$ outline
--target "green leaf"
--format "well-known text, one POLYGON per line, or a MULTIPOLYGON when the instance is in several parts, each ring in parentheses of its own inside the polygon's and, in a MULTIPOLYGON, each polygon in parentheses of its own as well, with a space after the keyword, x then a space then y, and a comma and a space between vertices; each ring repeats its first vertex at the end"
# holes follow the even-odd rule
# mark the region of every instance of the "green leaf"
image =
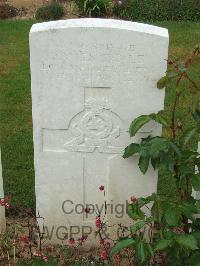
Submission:
POLYGON ((200 200, 197 200, 196 203, 197 212, 200 213, 200 200))
POLYGON ((193 187, 195 191, 200 191, 200 173, 193 175, 191 181, 193 187))
POLYGON ((133 245, 135 244, 135 240, 131 238, 128 238, 121 240, 117 242, 115 246, 113 247, 111 251, 111 255, 113 255, 119 252, 123 249, 133 245))
POLYGON ((154 252, 150 244, 149 243, 145 243, 145 247, 146 251, 145 249, 147 256, 153 256, 154 254, 154 252))
POLYGON ((157 87, 158 89, 162 89, 165 88, 166 85, 169 79, 167 76, 165 76, 161 78, 157 83, 157 87))
POLYGON ((145 174, 148 168, 149 164, 149 157, 142 157, 142 155, 139 159, 139 163, 138 164, 140 169, 143 174, 145 174))
POLYGON ((123 158, 127 158, 139 152, 140 150, 140 145, 135 143, 131 143, 130 145, 126 147, 123 155, 123 158))
POLYGON ((195 165, 197 166, 199 173, 200 171, 200 158, 196 158, 195 161, 195 165))
POLYGON ((165 118, 162 111, 161 111, 156 114, 152 114, 150 115, 153 120, 162 125, 166 127, 169 127, 169 122, 168 124, 167 118, 165 118))
POLYGON ((129 130, 129 132, 131 137, 135 136, 135 135, 141 127, 147 123, 151 120, 151 117, 148 115, 142 115, 138 117, 131 123, 129 130))
POLYGON ((193 236, 189 234, 185 234, 181 235, 177 235, 175 238, 175 240, 179 245, 189 249, 194 250, 198 249, 197 242, 194 236, 193 236))
POLYGON ((181 176, 184 177, 190 175, 194 173, 194 170, 190 167, 192 166, 188 166, 185 162, 185 160, 181 165, 180 163, 179 169, 181 176))
POLYGON ((179 248, 177 248, 173 246, 171 247, 169 247, 167 251, 167 260, 168 264, 166 265, 175 266, 186 266, 186 265, 188 266, 188 264, 183 264, 183 260, 181 256, 183 254, 179 254, 181 253, 179 248))
MULTIPOLYGON (((197 242, 198 247, 200 248, 200 231, 199 230, 192 233, 192 234, 196 240, 197 242)), ((198 226, 199 228, 199 223, 198 226)))
POLYGON ((135 220, 139 219, 143 220, 145 217, 144 213, 139 207, 137 204, 130 204, 129 203, 127 212, 129 217, 135 220))
POLYGON ((198 125, 199 125, 200 121, 200 111, 197 111, 197 110, 193 113, 192 114, 193 118, 198 125))
POLYGON ((200 251, 199 250, 195 252, 191 255, 189 262, 190 264, 188 265, 193 266, 200 266, 200 251))
POLYGON ((196 127, 193 127, 189 129, 184 132, 184 133, 180 138, 180 143, 184 146, 194 137, 198 130, 196 127))
POLYGON ((165 220, 168 225, 171 226, 178 226, 178 223, 179 225, 181 215, 179 210, 177 210, 174 206, 170 206, 172 207, 169 207, 165 210, 164 215, 165 220))
POLYGON ((154 200, 153 207, 152 205, 151 211, 153 218, 154 221, 160 223, 161 223, 161 219, 163 215, 163 211, 161 207, 159 196, 157 197, 156 195, 156 198, 154 200))
POLYGON ((167 247, 171 246, 172 242, 172 240, 162 239, 160 239, 156 244, 154 248, 154 252, 155 251, 165 250, 167 247))
POLYGON ((143 226, 144 228, 145 222, 143 221, 139 221, 141 222, 136 223, 130 227, 131 232, 134 233, 141 229, 143 226))
POLYGON ((160 159, 158 158, 151 158, 151 163, 154 169, 154 170, 158 169, 158 168, 160 164, 160 159))
POLYGON ((136 256, 138 260, 142 263, 144 263, 146 261, 145 246, 143 242, 141 240, 140 242, 136 243, 136 247, 135 252, 136 250, 136 256))
POLYGON ((159 115, 159 117, 157 114, 155 121, 166 127, 170 127, 169 126, 167 119, 163 116, 159 115))
POLYGON ((135 252, 136 252, 135 254, 138 261, 142 264, 146 263, 149 257, 153 256, 154 254, 154 252, 150 244, 148 243, 144 243, 146 242, 140 240, 136 242, 135 252))
POLYGON ((183 215, 184 213, 184 217, 185 215, 188 219, 193 220, 194 217, 193 217, 196 212, 197 214, 197 208, 198 207, 194 206, 194 204, 184 203, 184 205, 183 203, 181 207, 180 205, 180 209, 182 213, 183 215))
POLYGON ((153 194, 149 196, 144 198, 142 197, 138 198, 137 200, 137 204, 139 208, 140 208, 154 200, 155 194, 153 194))
POLYGON ((149 144, 150 155, 152 158, 156 158, 159 157, 160 153, 163 152, 167 152, 169 148, 169 141, 167 139, 157 136, 158 137, 154 137, 149 141, 148 145, 149 144))
POLYGON ((183 151, 182 152, 182 159, 187 161, 190 160, 195 159, 196 161, 198 154, 198 152, 197 151, 185 150, 183 151))
POLYGON ((196 104, 196 109, 199 113, 200 111, 200 96, 198 96, 196 104))
POLYGON ((174 157, 170 154, 172 153, 162 153, 160 156, 160 170, 169 171, 173 173, 174 171, 174 163, 175 165, 174 157))
POLYGON ((169 143, 171 147, 178 156, 180 159, 182 154, 181 153, 181 152, 179 148, 174 142, 170 141, 169 143))

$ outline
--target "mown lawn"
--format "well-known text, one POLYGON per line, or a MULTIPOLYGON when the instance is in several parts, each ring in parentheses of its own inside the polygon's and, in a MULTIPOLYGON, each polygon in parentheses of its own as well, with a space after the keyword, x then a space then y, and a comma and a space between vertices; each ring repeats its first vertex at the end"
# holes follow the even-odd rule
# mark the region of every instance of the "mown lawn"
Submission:
MULTIPOLYGON (((30 84, 29 61, 28 35, 31 26, 34 22, 30 20, 13 21, 0 21, 0 113, 0 130, 3 169, 4 183, 4 188, 6 193, 11 193, 12 197, 12 203, 26 207, 34 208, 35 204, 34 187, 33 147, 32 138, 31 100, 30 84)), ((192 23, 186 22, 182 23, 170 22, 155 23, 155 24, 169 29, 170 37, 170 56, 182 58, 200 42, 200 23, 192 23)), ((191 117, 188 111, 184 111, 184 106, 192 106, 195 98, 193 94, 188 94, 181 99, 177 116, 181 120, 186 121, 187 125, 191 124, 191 117)), ((160 177, 159 184, 159 190, 162 194, 164 192, 171 193, 172 180, 166 178, 160 177)), ((200 85, 200 59, 197 59, 197 67, 190 70, 192 76, 200 85)), ((170 89, 166 89, 165 110, 170 110, 173 97, 173 93, 170 89)))

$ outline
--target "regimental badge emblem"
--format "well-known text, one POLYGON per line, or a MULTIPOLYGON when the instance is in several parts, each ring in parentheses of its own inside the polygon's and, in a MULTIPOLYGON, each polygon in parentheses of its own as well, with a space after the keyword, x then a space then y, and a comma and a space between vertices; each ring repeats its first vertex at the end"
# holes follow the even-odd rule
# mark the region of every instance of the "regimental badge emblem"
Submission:
POLYGON ((112 111, 110 105, 109 98, 110 88, 88 88, 85 94, 85 106, 84 110, 76 115, 71 121, 69 127, 71 134, 72 138, 64 144, 64 148, 70 151, 85 152, 93 152, 96 148, 99 152, 106 153, 119 153, 122 151, 122 147, 120 146, 121 120, 117 114, 112 111))

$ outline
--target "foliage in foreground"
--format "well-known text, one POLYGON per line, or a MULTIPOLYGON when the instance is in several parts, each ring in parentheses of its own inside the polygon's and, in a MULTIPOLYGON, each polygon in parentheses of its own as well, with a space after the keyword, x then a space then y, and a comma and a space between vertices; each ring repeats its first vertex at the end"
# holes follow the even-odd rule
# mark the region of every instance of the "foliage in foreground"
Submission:
POLYGON ((119 252, 123 249, 132 246, 135 250, 135 255, 137 260, 140 265, 151 265, 152 261, 157 253, 164 252, 165 258, 169 265, 199 265, 200 253, 200 200, 193 195, 193 191, 200 191, 200 155, 196 150, 191 148, 190 142, 195 136, 199 137, 200 131, 200 87, 190 77, 188 71, 196 57, 200 55, 199 46, 186 59, 182 64, 171 60, 168 61, 169 69, 166 76, 157 83, 158 89, 163 89, 168 83, 175 91, 172 110, 170 120, 163 110, 156 114, 142 115, 134 120, 131 124, 129 130, 131 138, 135 136, 140 128, 152 120, 170 129, 171 133, 168 138, 157 136, 149 136, 142 139, 140 143, 131 143, 124 151, 124 159, 139 154, 139 161, 138 165, 142 173, 146 173, 150 165, 156 170, 169 173, 175 180, 176 198, 165 195, 153 194, 145 198, 138 198, 134 203, 128 205, 128 212, 129 216, 134 222, 130 229, 130 233, 129 237, 119 240, 112 250, 112 254, 119 252), (186 129, 184 124, 176 119, 176 110, 180 97, 185 94, 189 90, 196 95, 197 103, 194 111, 190 110, 191 106, 187 106, 188 112, 192 111, 193 123, 192 127, 186 129), (148 217, 143 210, 147 208, 151 211, 148 217), (175 87, 171 86, 175 83, 175 87))

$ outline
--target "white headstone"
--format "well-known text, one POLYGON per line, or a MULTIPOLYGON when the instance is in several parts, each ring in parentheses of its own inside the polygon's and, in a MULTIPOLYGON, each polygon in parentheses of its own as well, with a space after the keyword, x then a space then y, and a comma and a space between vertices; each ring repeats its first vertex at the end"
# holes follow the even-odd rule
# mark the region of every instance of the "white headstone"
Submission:
MULTIPOLYGON (((53 234, 54 240, 61 237, 61 225, 64 233, 72 226, 90 226, 95 227, 95 214, 75 213, 75 209, 81 213, 81 206, 76 204, 97 204, 101 207, 104 202, 103 193, 99 192, 99 185, 105 185, 107 203, 112 203, 114 207, 119 203, 125 204, 132 194, 137 197, 148 195, 156 191, 157 181, 157 173, 150 169, 145 176, 138 169, 138 158, 123 159, 122 154, 125 146, 131 142, 128 132, 129 125, 133 119, 142 114, 148 114, 163 109, 164 99, 164 91, 156 89, 156 82, 165 74, 168 55, 168 33, 166 29, 148 25, 124 21, 100 19, 77 19, 71 20, 34 24, 30 33, 31 72, 35 167, 37 211, 44 219, 45 224, 53 234), (70 215, 65 213, 74 210, 70 215)), ((161 128, 150 123, 146 128, 142 129, 137 138, 161 133, 161 128)), ((108 213, 108 220, 120 215, 120 207, 114 209, 112 215, 108 213)))
MULTIPOLYGON (((5 208, 4 206, 0 206, 0 233, 2 233, 5 229, 5 208)), ((3 185, 2 170, 1 155, 1 149, 0 152, 0 199, 2 199, 3 201, 4 197, 3 185)))

